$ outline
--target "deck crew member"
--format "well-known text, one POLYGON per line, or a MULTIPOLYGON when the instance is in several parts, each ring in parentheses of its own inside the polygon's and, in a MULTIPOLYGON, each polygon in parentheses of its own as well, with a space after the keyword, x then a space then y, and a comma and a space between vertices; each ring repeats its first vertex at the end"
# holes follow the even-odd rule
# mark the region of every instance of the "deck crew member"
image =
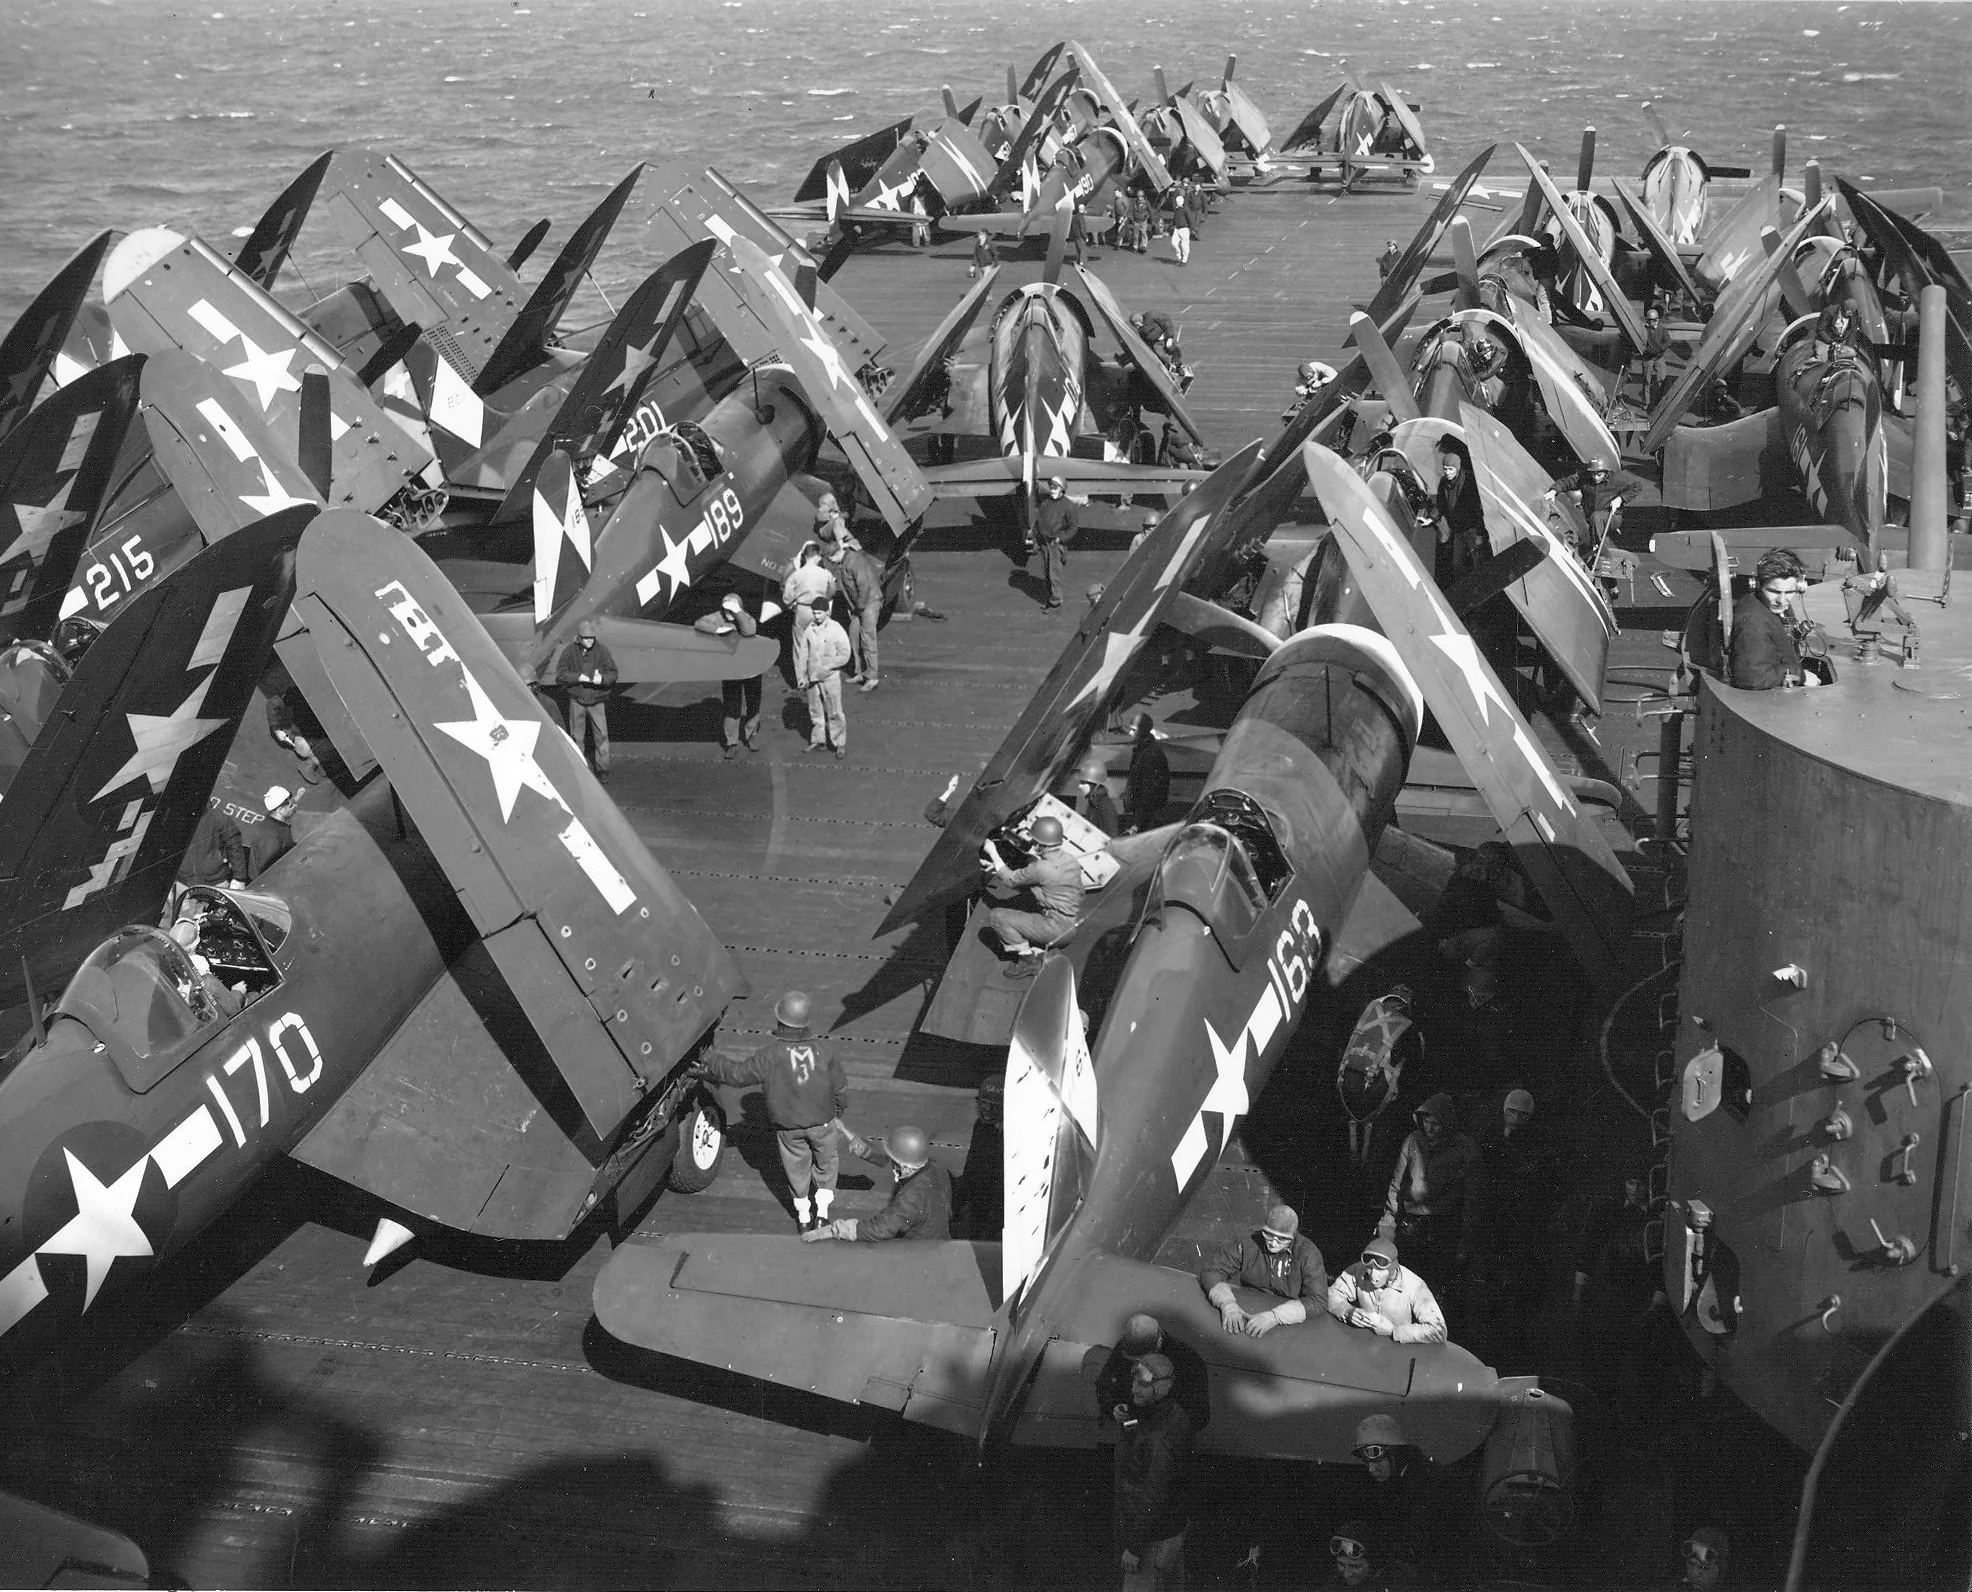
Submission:
POLYGON ((276 861, 297 843, 294 825, 300 797, 283 785, 276 784, 267 788, 262 797, 262 808, 266 816, 265 821, 254 826, 247 840, 251 879, 257 879, 276 861))
POLYGON ((595 621, 586 619, 578 625, 577 639, 563 648, 557 667, 556 680, 567 691, 567 730, 579 754, 584 755, 600 783, 607 784, 610 768, 610 747, 605 698, 618 679, 618 667, 607 646, 599 641, 595 621), (591 757, 585 749, 585 731, 593 726, 594 750, 591 757))
POLYGON ((1439 1091, 1427 1099, 1415 1114, 1416 1128, 1402 1143, 1386 1194, 1384 1220, 1415 1254, 1420 1272, 1440 1290, 1451 1294, 1474 1255, 1484 1192, 1484 1166, 1475 1140, 1455 1126, 1455 1105, 1450 1095, 1439 1091))
POLYGON ((1033 524, 1033 543, 1041 555, 1046 591, 1045 608, 1052 610, 1062 607, 1062 586, 1066 565, 1065 544, 1079 532, 1079 518, 1075 504, 1066 498, 1064 478, 1057 476, 1048 478, 1045 497, 1036 505, 1033 524))
POLYGON ((1092 756, 1083 759, 1063 784, 1057 798, 1108 836, 1113 837, 1122 832, 1122 822, 1107 787, 1107 770, 1099 759, 1092 756))
POLYGON ((881 573, 871 558, 861 550, 837 541, 826 557, 848 607, 848 635, 852 651, 853 667, 847 678, 864 694, 877 689, 879 682, 879 654, 878 629, 884 596, 881 573))
POLYGON ((832 742, 836 758, 846 758, 846 717, 843 709, 841 676, 850 659, 850 646, 847 634, 822 606, 805 606, 796 610, 797 616, 792 661, 796 683, 805 693, 810 721, 808 752, 824 751, 832 742))
POLYGON ((1585 463, 1581 469, 1555 480, 1552 493, 1578 493, 1582 511, 1588 526, 1589 545, 1576 550, 1584 560, 1593 560, 1608 535, 1622 504, 1633 502, 1645 483, 1637 476, 1620 468, 1607 456, 1599 455, 1585 463))
POLYGON ((1328 1313, 1343 1324, 1370 1330, 1401 1343, 1437 1343, 1447 1341, 1446 1323, 1427 1281, 1399 1263, 1396 1241, 1381 1230, 1367 1242, 1359 1261, 1337 1276, 1327 1292, 1328 1313))
POLYGON ((1125 1592, 1181 1591, 1185 1584, 1184 1538, 1188 1523, 1184 1469, 1194 1436, 1190 1417, 1175 1395, 1175 1367, 1165 1355, 1154 1353, 1143 1356, 1133 1368, 1129 1400, 1112 1410, 1120 1430, 1115 1456, 1114 1527, 1125 1592))
POLYGON ((1028 909, 997 905, 988 912, 987 925, 999 938, 1007 954, 1018 961, 1009 972, 1016 977, 1036 971, 1043 951, 1063 939, 1081 923, 1085 886, 1080 859, 1065 848, 1060 821, 1043 815, 1032 824, 1033 860, 1024 868, 1008 869, 995 851, 982 858, 982 866, 1003 891, 1028 890, 1033 905, 1028 909))
MULTIPOLYGON (((874 1242, 896 1239, 942 1241, 951 1238, 952 1183, 949 1171, 930 1159, 928 1137, 921 1128, 905 1125, 892 1130, 881 1142, 880 1149, 891 1165, 896 1181, 892 1196, 882 1211, 868 1218, 841 1218, 817 1225, 802 1235, 804 1242, 827 1240, 874 1242)), ((859 1142, 852 1147, 860 1157, 866 1154, 868 1146, 859 1142)))
POLYGON ((235 889, 241 888, 250 876, 250 859, 239 824, 217 803, 208 806, 199 820, 180 866, 170 904, 174 909, 185 886, 204 885, 235 889))
MULTIPOLYGON (((756 751, 762 700, 762 676, 758 674, 742 679, 721 680, 723 716, 722 725, 723 756, 729 760, 737 756, 742 743, 749 752, 756 751)), ((738 591, 725 593, 719 609, 698 619, 693 627, 703 633, 751 638, 758 633, 758 621, 748 612, 738 591)))
POLYGON ((1803 684, 1806 677, 1790 624, 1791 601, 1805 574, 1800 558, 1789 549, 1771 549, 1761 557, 1755 569, 1754 588, 1735 602, 1729 656, 1729 683, 1743 689, 1762 690, 1803 684))
POLYGON ((1095 1346, 1084 1356, 1083 1377, 1093 1378, 1099 1421, 1112 1421, 1115 1406, 1127 1400, 1134 1367, 1143 1356, 1157 1352, 1171 1361, 1176 1373, 1174 1396, 1191 1415, 1194 1432, 1203 1430, 1211 1418, 1209 1372, 1203 1358, 1189 1344, 1165 1332, 1156 1316, 1143 1312, 1129 1317, 1116 1347, 1095 1346))
MULTIPOLYGON (((838 1180, 839 1162, 838 1139, 847 1133, 840 1120, 849 1103, 846 1073, 828 1038, 816 1036, 810 1028, 811 1002, 807 993, 789 989, 776 1005, 773 1037, 744 1058, 707 1057, 700 1065, 705 1077, 729 1087, 763 1086, 768 1117, 775 1129, 781 1162, 787 1177, 799 1226, 804 1233, 827 1218, 838 1180)), ((851 1135, 853 1149, 863 1143, 851 1135)))
POLYGON ((1298 1215, 1290 1206, 1279 1204, 1270 1208, 1260 1229, 1223 1246, 1198 1276, 1199 1283, 1220 1313, 1223 1331, 1260 1338, 1277 1326, 1300 1323, 1326 1306, 1327 1278, 1320 1250, 1298 1230, 1298 1215), (1234 1284, 1272 1294, 1280 1302, 1250 1315, 1237 1301, 1234 1284))

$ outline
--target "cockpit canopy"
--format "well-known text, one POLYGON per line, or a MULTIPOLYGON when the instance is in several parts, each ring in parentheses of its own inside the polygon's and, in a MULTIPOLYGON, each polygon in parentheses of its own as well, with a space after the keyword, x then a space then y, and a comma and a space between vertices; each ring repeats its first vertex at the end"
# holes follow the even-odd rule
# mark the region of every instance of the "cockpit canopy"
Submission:
POLYGON ((1146 920, 1161 920, 1171 906, 1182 906, 1203 921, 1234 968, 1241 966, 1254 928, 1284 887, 1292 872, 1263 810, 1244 793, 1224 789, 1210 792, 1193 811, 1190 820, 1166 849, 1146 904, 1146 920))
POLYGON ((200 922, 199 964, 173 937, 152 925, 130 924, 96 948, 76 972, 56 1006, 56 1014, 80 1024, 107 1050, 127 1085, 140 1094, 152 1087, 242 1008, 281 981, 270 951, 284 942, 293 922, 286 906, 271 896, 240 894, 233 899, 215 890, 193 888, 181 900, 180 912, 200 922))

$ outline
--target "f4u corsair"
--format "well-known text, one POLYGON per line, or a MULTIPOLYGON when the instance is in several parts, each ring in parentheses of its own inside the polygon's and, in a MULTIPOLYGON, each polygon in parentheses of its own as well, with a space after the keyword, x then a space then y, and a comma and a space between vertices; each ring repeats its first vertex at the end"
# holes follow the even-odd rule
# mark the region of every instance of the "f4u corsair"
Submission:
POLYGON ((613 1194, 633 1202, 663 1176, 683 1135, 677 1179, 702 1186, 715 1171, 722 1135, 680 1067, 743 983, 737 969, 432 563, 399 533, 361 514, 297 507, 229 537, 132 602, 85 657, 11 789, 1 827, 6 964, 63 993, 0 1070, 0 1342, 9 1359, 69 1332, 218 1216, 277 1155, 290 1154, 371 1192, 399 1212, 475 1234, 556 1239, 613 1194), (387 771, 347 808, 319 817, 248 891, 192 888, 177 910, 201 924, 197 936, 157 930, 158 912, 291 603, 333 689, 387 771))
POLYGON ((912 367, 886 398, 886 416, 894 423, 931 414, 939 433, 990 438, 995 453, 931 468, 925 478, 939 495, 998 496, 1017 493, 1026 524, 1031 524, 1039 486, 1050 476, 1060 476, 1074 493, 1183 493, 1200 479, 1198 471, 1135 461, 1157 443, 1141 422, 1144 413, 1169 415, 1197 445, 1204 440, 1164 362, 1135 333, 1113 295, 1097 276, 1077 264, 1063 281, 1058 234, 1045 277, 1000 293, 1000 267, 989 268, 927 340, 912 367), (1107 332, 1120 357, 1105 359, 1095 350, 1097 329, 1107 332))
MULTIPOLYGON (((1069 946, 1049 957, 1016 1016, 1008 1065, 1004 1241, 816 1249, 779 1236, 681 1235, 619 1250, 596 1280, 598 1320, 627 1342, 860 1402, 982 1440, 1085 1446, 1096 1442, 1099 1416, 1083 1374, 1132 1313, 1148 1310, 1209 1362, 1213 1414, 1200 1446, 1224 1452, 1333 1461, 1346 1459, 1363 1415, 1397 1413, 1410 1440, 1443 1461, 1567 1412, 1528 1378, 1501 1379, 1456 1345, 1401 1345, 1321 1318, 1249 1339, 1226 1336, 1193 1279, 1149 1261, 1261 1090, 1305 1010, 1415 922, 1367 869, 1394 808, 1428 703, 1488 791, 1514 846, 1546 857, 1541 886, 1576 944, 1607 973, 1610 944, 1624 933, 1628 880, 1569 797, 1477 649, 1433 586, 1391 507, 1402 495, 1387 475, 1365 483, 1343 460, 1310 442, 1302 462, 1333 523, 1333 560, 1308 627, 1274 647, 1229 732, 1199 800, 1183 823, 1113 844, 1119 870, 1069 946)), ((1056 722, 1085 723, 1151 627, 1188 606, 1180 582, 1209 557, 1206 518, 1225 536, 1227 504, 1254 463, 1250 449, 1182 505, 1130 556, 1094 626, 1076 639, 989 771, 1039 789, 1076 743, 1056 722)))

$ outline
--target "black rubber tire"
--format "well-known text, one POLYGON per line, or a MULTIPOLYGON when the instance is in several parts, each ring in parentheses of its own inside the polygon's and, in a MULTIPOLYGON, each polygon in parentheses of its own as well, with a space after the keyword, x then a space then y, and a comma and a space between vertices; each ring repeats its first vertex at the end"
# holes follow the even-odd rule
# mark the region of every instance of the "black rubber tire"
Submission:
POLYGON ((679 1192, 694 1193, 706 1189, 717 1179, 728 1144, 725 1119, 718 1105, 708 1095, 696 1094, 678 1120, 678 1144, 667 1180, 669 1188, 679 1192))

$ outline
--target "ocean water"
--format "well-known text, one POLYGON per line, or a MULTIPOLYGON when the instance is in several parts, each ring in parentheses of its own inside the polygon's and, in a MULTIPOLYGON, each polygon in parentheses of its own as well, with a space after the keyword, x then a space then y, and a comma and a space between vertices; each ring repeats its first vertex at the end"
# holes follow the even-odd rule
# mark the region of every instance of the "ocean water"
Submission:
MULTIPOLYGON (((1282 135, 1350 69, 1397 84, 1417 101, 1446 174, 1488 140, 1520 140, 1572 175, 1582 125, 1599 127, 1599 168, 1633 176, 1655 143, 1640 106, 1654 101, 1672 130, 1718 161, 1764 167, 1772 126, 1788 125, 1790 174, 1807 159, 1876 188, 1934 183, 1946 189, 1945 220, 1972 222, 1972 7, 1964 4, 1566 3, 1562 0, 1186 0, 1146 17, 1140 0, 194 0, 0 0, 0 329, 8 324, 58 265, 96 230, 170 223, 222 240, 252 223, 281 186, 323 148, 353 142, 393 150, 502 244, 544 214, 557 223, 537 263, 636 160, 709 161, 770 199, 785 199, 820 153, 900 116, 937 108, 941 83, 965 98, 1003 93, 1006 63, 1025 69, 1052 40, 1072 35, 1091 49, 1124 94, 1145 94, 1158 64, 1173 83, 1215 79, 1230 51, 1241 83, 1282 135)), ((642 209, 634 199, 598 271, 610 290, 630 285, 656 263, 637 242, 642 209)), ((318 218, 304 233, 296 261, 311 282, 333 283, 346 268, 331 228, 318 218)))

